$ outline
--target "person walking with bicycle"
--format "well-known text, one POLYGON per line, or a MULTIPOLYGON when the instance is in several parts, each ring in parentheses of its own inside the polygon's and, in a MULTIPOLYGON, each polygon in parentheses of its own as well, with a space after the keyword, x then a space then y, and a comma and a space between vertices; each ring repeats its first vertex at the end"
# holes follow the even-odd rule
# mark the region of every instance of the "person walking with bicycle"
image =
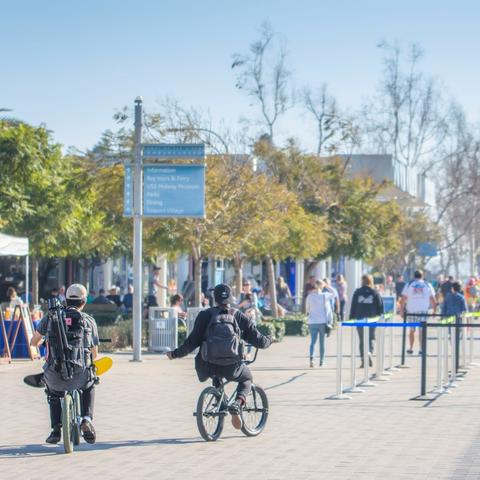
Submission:
POLYGON ((87 290, 82 284, 73 284, 66 290, 66 309, 62 312, 60 320, 65 323, 59 330, 53 325, 55 321, 49 313, 43 317, 33 335, 30 344, 37 347, 45 340, 47 347, 46 363, 43 368, 43 377, 32 375, 45 384, 48 404, 50 409, 51 426, 52 430, 45 442, 56 445, 61 439, 62 415, 61 399, 67 391, 77 390, 81 391, 81 414, 83 418, 80 427, 83 437, 87 443, 95 443, 96 435, 92 422, 94 406, 94 398, 95 376, 93 370, 93 360, 97 357, 99 340, 96 322, 93 318, 82 311, 86 303, 87 297, 87 290), (62 358, 63 353, 59 344, 59 332, 63 333, 63 340, 68 343, 67 348, 71 353, 70 358, 62 358))
POLYGON ((236 399, 228 408, 232 418, 232 425, 237 429, 242 429, 242 420, 241 411, 251 390, 253 377, 251 371, 244 362, 243 340, 257 348, 265 349, 269 347, 273 341, 271 337, 262 335, 257 329, 253 321, 241 312, 230 307, 234 301, 230 286, 222 283, 214 287, 214 298, 216 305, 200 312, 196 318, 193 330, 181 346, 166 354, 170 360, 183 357, 200 347, 200 351, 195 358, 195 367, 199 381, 203 382, 210 378, 237 382, 236 399))

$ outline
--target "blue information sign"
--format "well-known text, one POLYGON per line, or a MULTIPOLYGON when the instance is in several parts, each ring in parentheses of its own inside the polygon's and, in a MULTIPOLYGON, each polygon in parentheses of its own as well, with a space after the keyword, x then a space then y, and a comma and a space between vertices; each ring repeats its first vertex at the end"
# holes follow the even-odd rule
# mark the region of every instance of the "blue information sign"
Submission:
POLYGON ((133 216, 133 174, 131 165, 125 165, 124 190, 124 216, 133 216))
POLYGON ((203 160, 205 156, 205 144, 144 144, 142 156, 145 158, 168 158, 173 159, 178 158, 201 159, 203 160))
MULTIPOLYGON (((205 217, 205 165, 146 165, 143 169, 143 217, 205 217)), ((132 166, 126 164, 125 168, 124 207, 124 216, 133 216, 133 177, 132 166)))
POLYGON ((418 253, 418 255, 424 257, 434 257, 438 255, 438 249, 436 245, 431 243, 421 243, 417 245, 418 253))
POLYGON ((205 194, 204 190, 205 180, 205 165, 150 165, 144 167, 144 216, 149 217, 205 217, 205 194))

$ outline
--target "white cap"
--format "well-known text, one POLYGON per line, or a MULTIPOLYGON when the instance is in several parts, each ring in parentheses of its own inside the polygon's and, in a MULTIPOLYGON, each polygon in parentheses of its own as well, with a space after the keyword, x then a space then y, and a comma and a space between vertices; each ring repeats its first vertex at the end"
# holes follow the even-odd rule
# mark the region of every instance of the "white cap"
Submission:
POLYGON ((81 284, 73 284, 68 287, 68 288, 66 292, 66 297, 67 299, 78 300, 86 300, 87 296, 87 292, 85 287, 81 284))

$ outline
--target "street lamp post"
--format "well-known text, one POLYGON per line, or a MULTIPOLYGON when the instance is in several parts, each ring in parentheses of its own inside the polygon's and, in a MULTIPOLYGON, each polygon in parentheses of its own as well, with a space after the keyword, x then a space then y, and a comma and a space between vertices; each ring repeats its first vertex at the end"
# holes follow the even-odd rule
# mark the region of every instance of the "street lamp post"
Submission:
POLYGON ((134 228, 133 251, 133 266, 134 270, 133 281, 134 288, 133 297, 133 361, 138 362, 142 361, 142 319, 143 315, 142 300, 143 289, 142 256, 142 225, 143 203, 142 153, 142 98, 138 96, 135 100, 134 115, 135 141, 134 154, 135 158, 134 173, 134 228))

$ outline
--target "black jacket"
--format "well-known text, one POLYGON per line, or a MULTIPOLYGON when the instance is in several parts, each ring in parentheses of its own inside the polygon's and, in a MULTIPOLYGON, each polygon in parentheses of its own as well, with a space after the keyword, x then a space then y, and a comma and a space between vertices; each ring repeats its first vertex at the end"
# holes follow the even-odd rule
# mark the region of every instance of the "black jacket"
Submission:
MULTIPOLYGON (((183 344, 172 352, 173 358, 180 358, 185 356, 196 349, 197 347, 201 347, 202 343, 205 339, 207 326, 212 316, 218 312, 220 307, 212 307, 200 312, 197 317, 192 331, 183 344)), ((252 320, 239 311, 235 310, 234 316, 241 331, 241 338, 255 347, 264 349, 269 347, 272 343, 272 339, 261 334, 256 328, 252 320)), ((227 311, 226 307, 223 311, 227 311)))
POLYGON ((377 291, 367 286, 363 286, 355 290, 352 300, 350 315, 350 319, 360 319, 377 317, 384 313, 382 298, 377 291))

